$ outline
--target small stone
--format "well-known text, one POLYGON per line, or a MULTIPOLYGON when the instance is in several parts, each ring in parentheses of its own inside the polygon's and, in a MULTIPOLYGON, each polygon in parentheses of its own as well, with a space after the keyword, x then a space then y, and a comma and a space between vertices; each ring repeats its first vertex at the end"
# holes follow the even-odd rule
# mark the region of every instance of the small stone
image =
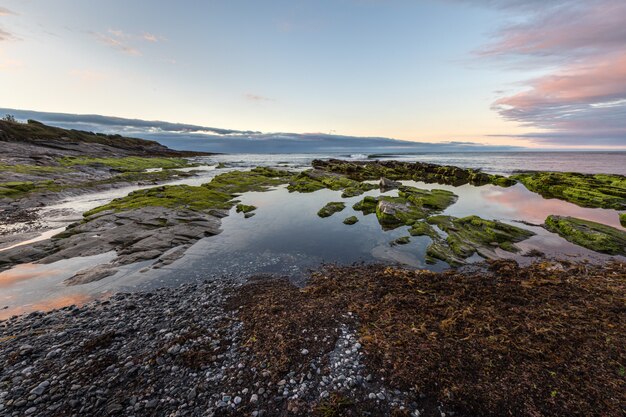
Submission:
POLYGON ((306 349, 302 349, 301 354, 304 355, 308 355, 309 353, 310 352, 306 349))
POLYGON ((241 403, 242 402, 242 398, 238 396, 236 396, 233 400, 233 402, 237 405, 241 403))
POLYGON ((37 410, 36 407, 32 407, 28 408, 25 412, 26 415, 29 415, 33 413, 37 410))
POLYGON ((257 403, 258 401, 258 395, 256 394, 252 394, 250 399, 250 403, 257 403))
POLYGON ((284 386, 286 384, 286 380, 282 379, 284 380, 280 380, 277 385, 280 386, 284 386))
POLYGON ((375 393, 370 393, 368 397, 369 399, 373 400, 377 398, 377 397, 375 393))
POLYGON ((376 397, 381 400, 385 400, 386 397, 385 396, 382 392, 380 392, 376 394, 376 397))

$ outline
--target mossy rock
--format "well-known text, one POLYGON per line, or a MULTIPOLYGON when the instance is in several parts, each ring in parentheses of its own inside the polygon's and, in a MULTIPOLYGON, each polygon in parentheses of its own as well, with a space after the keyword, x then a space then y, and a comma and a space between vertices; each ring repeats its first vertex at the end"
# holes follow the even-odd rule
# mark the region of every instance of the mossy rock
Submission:
POLYGON ((586 220, 571 217, 551 215, 545 220, 545 228, 571 242, 591 250, 605 254, 626 256, 626 232, 606 225, 586 220))
POLYGON ((372 213, 376 213, 379 223, 386 229, 391 229, 405 225, 410 226, 421 220, 444 210, 456 201, 457 197, 454 193, 444 190, 425 190, 414 187, 400 186, 398 193, 398 197, 384 196, 377 197, 367 196, 352 207, 356 210, 361 211, 366 215, 372 213))
POLYGON ((343 211, 345 208, 345 203, 341 202, 329 202, 321 209, 317 213, 319 217, 325 218, 330 216, 334 214, 335 213, 343 211))
POLYGON ((364 215, 372 214, 376 212, 376 207, 378 202, 377 198, 370 196, 366 196, 364 199, 358 202, 353 205, 353 209, 357 211, 362 211, 364 215))
POLYGON ((409 234, 412 236, 428 236, 434 239, 439 236, 435 229, 428 223, 424 221, 420 221, 422 222, 417 222, 413 224, 409 230, 409 234))
POLYGON ((210 212, 216 209, 230 209, 235 203, 234 199, 237 195, 250 191, 265 191, 274 186, 286 183, 290 179, 292 174, 288 172, 259 167, 248 171, 235 171, 222 174, 217 176, 210 182, 201 186, 175 185, 157 187, 133 192, 125 197, 116 199, 105 205, 93 209, 85 213, 87 217, 105 210, 123 211, 148 206, 159 206, 173 208, 182 208, 197 211, 210 212))
POLYGON ((347 225, 353 225, 357 223, 359 221, 357 217, 355 216, 351 216, 344 219, 343 223, 347 225))
POLYGON ((252 205, 238 204, 236 206, 236 212, 239 213, 245 213, 243 214, 249 213, 257 209, 258 208, 252 205))
POLYGON ((193 166, 184 158, 143 157, 132 156, 128 157, 97 158, 85 156, 79 156, 77 157, 67 157, 61 158, 57 161, 64 167, 86 166, 97 166, 109 168, 109 169, 122 172, 139 172, 154 168, 166 169, 183 168, 193 166))
POLYGON ((289 192, 295 192, 308 193, 317 191, 325 188, 336 191, 343 190, 342 197, 346 198, 360 195, 367 191, 377 188, 378 187, 374 184, 357 181, 338 174, 325 172, 319 170, 311 169, 300 173, 293 178, 288 187, 289 192))
POLYGON ((597 174, 564 173, 558 172, 536 172, 538 173, 518 174, 511 177, 521 182, 531 191, 535 192, 546 198, 555 198, 570 202, 583 207, 604 208, 622 210, 626 208, 626 177, 619 175, 597 174))
POLYGON ((52 180, 45 181, 13 181, 0 183, 0 198, 7 198, 16 199, 24 196, 32 192, 41 191, 59 191, 63 189, 62 185, 56 183, 52 180))
POLYGON ((393 181, 410 180, 459 186, 468 183, 475 185, 493 184, 507 187, 514 184, 515 180, 503 176, 486 174, 479 170, 467 169, 451 166, 444 166, 433 164, 416 162, 384 161, 350 161, 331 159, 329 160, 314 160, 312 164, 314 168, 337 174, 341 174, 356 181, 373 180, 378 180, 383 177, 393 181))
POLYGON ((515 252, 519 250, 514 244, 533 236, 533 232, 493 220, 486 220, 476 216, 470 216, 462 218, 441 215, 428 218, 428 223, 436 226, 448 235, 445 239, 431 232, 430 237, 434 240, 427 250, 427 256, 445 261, 452 266, 462 265, 466 259, 477 253, 482 257, 489 258, 494 249, 498 248, 510 252, 515 252))

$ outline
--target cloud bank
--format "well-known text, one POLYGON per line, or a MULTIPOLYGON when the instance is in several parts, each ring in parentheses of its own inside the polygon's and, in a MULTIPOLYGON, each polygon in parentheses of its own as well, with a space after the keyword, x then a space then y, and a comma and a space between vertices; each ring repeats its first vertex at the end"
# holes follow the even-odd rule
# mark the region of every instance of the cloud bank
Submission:
POLYGON ((499 98, 492 106, 505 119, 538 129, 540 133, 523 135, 540 143, 563 145, 626 146, 626 0, 577 0, 548 2, 536 1, 507 0, 498 2, 485 0, 478 3, 505 9, 515 21, 497 32, 495 41, 478 51, 480 57, 504 59, 511 65, 523 65, 549 69, 548 74, 526 81, 524 91, 499 98))
POLYGON ((318 133, 272 133, 214 128, 196 125, 92 115, 80 115, 60 113, 52 113, 0 108, 0 115, 12 114, 19 120, 34 119, 44 123, 65 128, 107 133, 115 133, 155 140, 174 149, 230 153, 308 153, 325 152, 348 153, 401 153, 418 152, 509 151, 523 148, 504 146, 490 146, 469 142, 453 142, 439 143, 413 142, 381 137, 358 137, 318 133))

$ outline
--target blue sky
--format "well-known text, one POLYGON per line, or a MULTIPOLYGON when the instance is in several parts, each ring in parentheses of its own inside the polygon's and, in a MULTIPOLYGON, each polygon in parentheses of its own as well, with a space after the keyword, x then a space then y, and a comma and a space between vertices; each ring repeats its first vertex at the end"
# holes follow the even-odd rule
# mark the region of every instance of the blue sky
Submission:
POLYGON ((626 38, 619 29, 619 19, 626 18, 626 10, 618 0, 554 1, 550 7, 536 0, 467 0, 203 1, 147 1, 11 0, 0 3, 0 107, 80 114, 97 114, 245 130, 389 137, 415 141, 472 141, 486 144, 543 147, 622 147, 626 145, 626 122, 620 120, 626 104, 626 88, 613 88, 625 81, 620 71, 626 38), (583 32, 592 34, 583 40, 572 38, 573 27, 566 24, 553 25, 555 31, 543 34, 554 43, 538 45, 531 35, 555 17, 570 14, 573 18, 585 16, 588 22, 577 20, 583 32), (579 89, 588 85, 594 70, 601 75, 615 72, 611 85, 590 86, 593 93, 580 98, 579 89), (595 27, 604 27, 611 37, 592 32, 595 27), (588 68, 591 62, 606 62, 606 67, 588 68))

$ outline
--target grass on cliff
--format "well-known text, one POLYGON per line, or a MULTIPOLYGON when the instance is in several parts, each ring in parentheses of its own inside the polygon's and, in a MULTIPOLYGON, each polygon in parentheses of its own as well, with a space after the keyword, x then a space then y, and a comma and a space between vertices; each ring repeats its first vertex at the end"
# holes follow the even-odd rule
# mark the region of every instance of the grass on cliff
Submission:
MULTIPOLYGON (((288 371, 308 371, 308 361, 302 359, 301 350, 307 348, 315 357, 334 350, 339 324, 344 323, 357 329, 365 354, 365 363, 375 378, 383 378, 390 388, 411 390, 425 417, 441 416, 436 404, 443 403, 446 411, 454 411, 456 416, 498 417, 503 416, 537 417, 544 416, 623 416, 625 400, 626 333, 622 324, 626 322, 626 263, 613 263, 605 265, 539 263, 522 268, 513 261, 498 261, 491 264, 489 271, 477 269, 463 273, 456 271, 437 273, 421 270, 416 271, 380 266, 330 267, 313 274, 306 288, 297 288, 284 281, 258 281, 242 288, 231 300, 244 324, 245 345, 255 356, 254 366, 268 370, 278 379, 288 371)), ((367 404, 354 403, 351 407, 364 412, 367 404)))

